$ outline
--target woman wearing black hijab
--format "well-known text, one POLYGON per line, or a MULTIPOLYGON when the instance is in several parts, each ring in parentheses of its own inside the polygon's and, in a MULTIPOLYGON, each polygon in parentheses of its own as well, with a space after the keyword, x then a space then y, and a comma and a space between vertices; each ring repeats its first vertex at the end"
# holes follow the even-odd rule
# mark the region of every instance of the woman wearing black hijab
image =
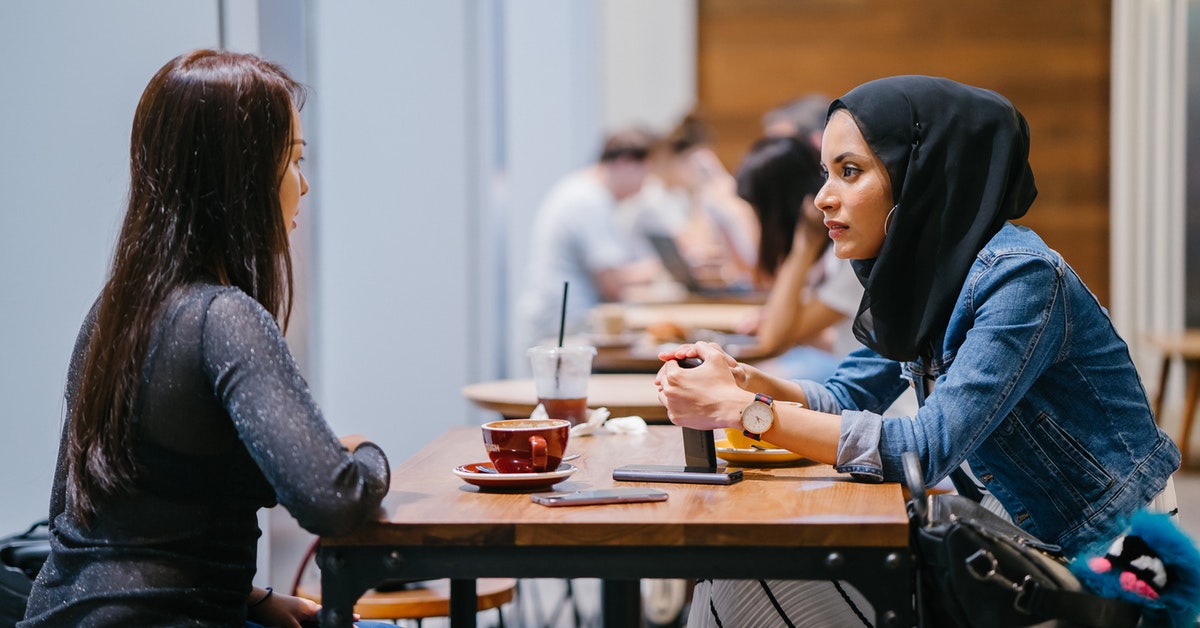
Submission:
MULTIPOLYGON (((667 353, 657 379, 661 399, 674 423, 702 429, 737 428, 867 481, 902 481, 902 453, 916 451, 930 486, 950 476, 960 492, 974 496, 1042 540, 1060 545, 1070 554, 1101 550, 1125 529, 1139 508, 1174 509, 1170 477, 1181 461, 1177 447, 1156 425, 1126 345, 1097 301, 1066 262, 1030 230, 1009 223, 1029 210, 1037 193, 1028 161, 1029 129, 1023 117, 1002 95, 944 79, 901 75, 860 85, 831 105, 820 158, 828 179, 816 198, 838 256, 850 259, 865 290, 853 328, 866 349, 851 354, 827 382, 785 382, 735 361, 714 345, 699 342, 667 353), (883 418, 879 414, 910 384, 925 403, 913 417, 883 418), (694 356, 704 359, 702 366, 683 371, 673 359, 694 356)), ((727 615, 743 617, 752 605, 742 594, 727 615)), ((805 613, 816 591, 795 597, 805 613)))

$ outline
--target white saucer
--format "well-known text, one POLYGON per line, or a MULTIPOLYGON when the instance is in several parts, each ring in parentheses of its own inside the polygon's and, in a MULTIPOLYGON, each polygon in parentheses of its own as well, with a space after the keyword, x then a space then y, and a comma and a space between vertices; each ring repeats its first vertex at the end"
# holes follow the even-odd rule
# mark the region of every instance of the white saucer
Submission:
POLYGON ((477 486, 488 488, 531 488, 548 487, 562 481, 576 472, 577 468, 569 463, 560 463, 555 471, 538 473, 497 473, 478 470, 482 468, 495 469, 491 462, 478 462, 458 466, 452 472, 468 483, 477 486))

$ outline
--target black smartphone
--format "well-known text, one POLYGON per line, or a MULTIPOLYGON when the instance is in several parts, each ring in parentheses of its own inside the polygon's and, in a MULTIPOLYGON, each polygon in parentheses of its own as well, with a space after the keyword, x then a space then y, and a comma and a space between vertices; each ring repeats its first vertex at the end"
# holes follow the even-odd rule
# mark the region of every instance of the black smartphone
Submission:
POLYGON ((614 488, 608 489, 579 490, 572 492, 566 492, 535 494, 531 495, 531 501, 546 506, 572 506, 602 504, 665 501, 668 497, 668 493, 656 489, 638 488, 614 488))
POLYGON ((664 465, 627 465, 613 469, 613 480, 626 481, 659 482, 727 485, 742 481, 744 472, 740 469, 729 469, 725 467, 717 467, 713 470, 703 467, 699 467, 664 465))

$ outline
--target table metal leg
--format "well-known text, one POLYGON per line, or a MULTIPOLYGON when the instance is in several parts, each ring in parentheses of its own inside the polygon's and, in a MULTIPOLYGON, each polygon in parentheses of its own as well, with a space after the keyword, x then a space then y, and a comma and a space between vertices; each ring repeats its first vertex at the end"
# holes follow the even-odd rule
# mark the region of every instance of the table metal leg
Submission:
POLYGON ((332 581, 331 576, 341 576, 345 560, 337 550, 329 550, 319 547, 317 558, 322 570, 322 606, 318 616, 319 625, 323 628, 350 628, 353 624, 353 608, 357 600, 370 585, 360 585, 349 578, 340 578, 332 581))
POLYGON ((640 625, 642 612, 640 580, 619 580, 605 579, 602 583, 602 607, 603 625, 607 628, 640 625))
POLYGON ((450 583, 450 623, 453 628, 472 628, 476 626, 477 609, 478 605, 477 597, 476 580, 472 579, 452 579, 450 583))

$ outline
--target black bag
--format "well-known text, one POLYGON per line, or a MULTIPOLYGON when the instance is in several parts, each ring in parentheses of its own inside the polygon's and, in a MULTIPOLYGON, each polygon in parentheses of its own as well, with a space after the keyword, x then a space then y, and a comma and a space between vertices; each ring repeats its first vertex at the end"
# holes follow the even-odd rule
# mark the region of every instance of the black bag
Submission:
POLYGON ((917 566, 917 610, 921 626, 1002 627, 1026 626, 1048 622, 1047 626, 1091 626, 1099 628, 1120 628, 1137 626, 1141 607, 1127 602, 1098 596, 1084 591, 1058 546, 1046 544, 967 497, 953 494, 926 495, 919 460, 913 451, 904 454, 905 476, 911 495, 908 507, 917 566))
POLYGON ((43 520, 35 524, 22 533, 0 538, 0 628, 10 628, 23 618, 33 581, 49 553, 48 521, 43 520))

